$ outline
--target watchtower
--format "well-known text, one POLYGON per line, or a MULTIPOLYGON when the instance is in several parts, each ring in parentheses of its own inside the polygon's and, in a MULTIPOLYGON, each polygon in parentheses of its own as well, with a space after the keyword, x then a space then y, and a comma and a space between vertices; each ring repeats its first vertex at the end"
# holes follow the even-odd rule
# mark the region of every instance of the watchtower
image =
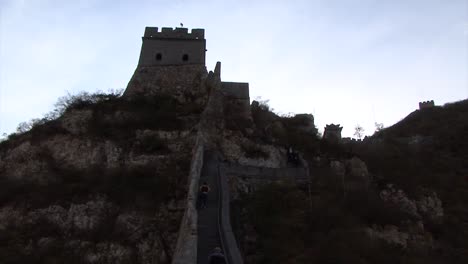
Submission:
POLYGON ((427 101, 419 102, 419 108, 420 110, 432 108, 436 105, 435 104, 433 100, 429 100, 431 101, 427 101))
POLYGON ((206 41, 204 37, 204 29, 192 29, 190 33, 189 33, 187 28, 174 28, 163 27, 159 33, 158 27, 146 27, 144 35, 142 38, 142 46, 138 66, 180 65, 197 64, 205 65, 206 41))
POLYGON ((340 142, 341 140, 341 132, 343 128, 343 127, 340 126, 340 124, 330 124, 325 126, 323 138, 326 140, 333 142, 340 142))

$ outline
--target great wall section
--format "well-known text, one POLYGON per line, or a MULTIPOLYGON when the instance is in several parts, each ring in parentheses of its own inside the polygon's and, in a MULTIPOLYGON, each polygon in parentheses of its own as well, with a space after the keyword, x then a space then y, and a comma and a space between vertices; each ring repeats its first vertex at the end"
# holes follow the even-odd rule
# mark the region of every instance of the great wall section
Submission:
POLYGON ((192 154, 184 214, 179 229, 176 247, 172 260, 172 264, 206 263, 208 256, 214 247, 221 247, 228 264, 242 264, 243 260, 231 223, 230 199, 232 186, 237 180, 253 182, 252 187, 266 182, 285 181, 308 185, 310 181, 308 168, 270 168, 254 166, 244 166, 226 162, 221 151, 216 143, 220 141, 220 133, 225 126, 225 115, 251 123, 249 88, 248 82, 221 82, 221 62, 217 63, 214 71, 207 73, 205 62, 206 43, 203 29, 194 29, 189 33, 187 28, 163 28, 147 27, 145 31, 138 66, 123 96, 129 97, 139 94, 154 94, 161 93, 170 94, 183 104, 188 102, 204 106, 197 128, 197 134, 192 154), (197 199, 200 183, 206 181, 213 188, 208 197, 207 207, 202 210, 197 210, 197 199))

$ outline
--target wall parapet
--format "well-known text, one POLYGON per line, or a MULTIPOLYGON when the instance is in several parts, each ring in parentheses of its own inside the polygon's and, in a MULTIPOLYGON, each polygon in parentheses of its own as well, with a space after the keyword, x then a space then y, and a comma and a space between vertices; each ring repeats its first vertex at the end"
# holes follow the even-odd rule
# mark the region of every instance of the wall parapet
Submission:
POLYGON ((183 218, 179 230, 176 248, 173 258, 172 264, 185 264, 196 263, 197 257, 197 248, 198 236, 197 232, 198 214, 196 207, 196 204, 198 192, 198 188, 201 171, 203 166, 204 138, 201 131, 198 131, 196 142, 193 150, 189 178, 189 183, 187 198, 187 203, 183 218))
POLYGON ((225 97, 237 99, 245 99, 250 100, 249 93, 249 85, 248 83, 234 82, 222 82, 221 84, 221 88, 223 93, 225 97))
POLYGON ((310 183, 310 179, 308 169, 307 167, 299 167, 277 168, 258 167, 252 166, 247 166, 230 164, 226 164, 224 167, 225 172, 233 175, 260 180, 274 181, 281 180, 293 180, 296 182, 310 183))
POLYGON ((151 39, 151 38, 158 39, 187 39, 200 40, 204 40, 204 29, 192 29, 190 33, 188 32, 188 28, 179 28, 177 27, 174 29, 170 27, 163 27, 159 32, 158 27, 146 27, 143 39, 144 38, 151 39))
POLYGON ((419 102, 419 109, 424 109, 431 108, 435 106, 435 104, 433 100, 429 100, 431 101, 427 101, 419 102))
POLYGON ((218 226, 221 239, 222 246, 226 256, 228 264, 243 264, 243 260, 233 231, 232 229, 230 211, 230 194, 228 180, 227 176, 225 172, 225 166, 219 165, 218 163, 218 175, 220 183, 221 205, 220 211, 219 226, 218 226))

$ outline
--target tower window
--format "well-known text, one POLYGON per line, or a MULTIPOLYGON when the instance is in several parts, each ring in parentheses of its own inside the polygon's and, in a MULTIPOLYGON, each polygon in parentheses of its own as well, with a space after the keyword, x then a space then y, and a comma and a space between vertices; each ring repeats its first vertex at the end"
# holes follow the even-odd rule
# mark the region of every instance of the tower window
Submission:
POLYGON ((182 57, 183 62, 184 61, 188 61, 189 58, 188 54, 184 54, 182 57))
POLYGON ((162 54, 161 53, 157 53, 155 58, 156 58, 157 61, 161 61, 162 57, 162 54))

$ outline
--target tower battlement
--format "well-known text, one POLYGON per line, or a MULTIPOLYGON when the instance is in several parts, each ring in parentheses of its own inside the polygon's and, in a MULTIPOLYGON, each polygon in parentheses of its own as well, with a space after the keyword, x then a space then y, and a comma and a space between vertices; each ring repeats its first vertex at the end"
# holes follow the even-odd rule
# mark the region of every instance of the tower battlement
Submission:
POLYGON ((331 123, 333 124, 327 124, 324 130, 323 138, 330 141, 336 142, 340 142, 342 138, 341 137, 341 132, 343 128, 343 127, 340 126, 340 124, 335 124, 331 123))
POLYGON ((152 38, 157 39, 185 39, 204 40, 204 29, 192 29, 190 33, 188 32, 188 28, 179 28, 177 27, 174 29, 170 27, 163 27, 159 32, 158 27, 146 27, 143 39, 147 38, 150 39, 152 38))
POLYGON ((419 108, 420 110, 423 109, 431 108, 435 106, 435 104, 433 100, 429 101, 427 101, 419 102, 419 108))
POLYGON ((180 65, 205 65, 206 41, 204 37, 204 29, 192 29, 190 33, 187 28, 177 28, 163 27, 160 32, 158 27, 146 27, 142 41, 142 46, 138 66, 164 66, 171 65, 175 66, 180 65))

